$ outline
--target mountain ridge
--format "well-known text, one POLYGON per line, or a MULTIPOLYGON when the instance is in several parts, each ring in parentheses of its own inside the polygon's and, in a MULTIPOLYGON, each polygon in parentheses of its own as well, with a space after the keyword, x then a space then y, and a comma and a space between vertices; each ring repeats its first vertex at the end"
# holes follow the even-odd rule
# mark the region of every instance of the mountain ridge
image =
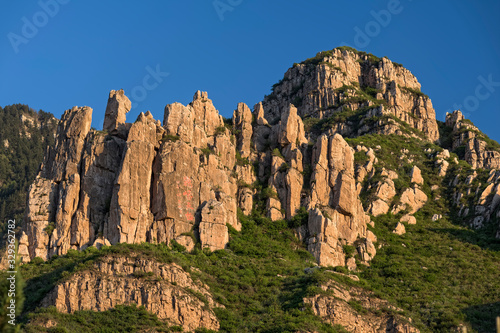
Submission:
MULTIPOLYGON (((128 279, 112 279, 110 290, 88 309, 71 290, 98 290, 98 277, 112 275, 102 264, 93 265, 94 253, 129 253, 130 249, 143 253, 155 252, 154 260, 182 263, 182 269, 203 283, 217 292, 217 306, 192 293, 199 318, 210 318, 208 327, 204 320, 184 322, 180 317, 172 320, 186 329, 227 329, 234 324, 227 316, 237 315, 218 281, 222 273, 210 267, 218 260, 237 270, 224 260, 242 260, 249 266, 266 256, 253 247, 252 237, 272 246, 279 258, 302 258, 287 274, 301 289, 292 311, 315 302, 316 314, 322 317, 321 331, 336 331, 325 323, 340 324, 352 332, 367 310, 378 324, 365 324, 375 331, 408 332, 457 328, 474 322, 448 312, 459 311, 457 305, 444 302, 443 309, 425 319, 433 301, 427 290, 438 293, 432 283, 441 275, 456 284, 445 282, 454 302, 459 298, 460 283, 442 266, 436 266, 422 257, 407 262, 401 254, 414 258, 407 246, 425 252, 424 234, 435 241, 445 227, 458 234, 467 229, 450 223, 454 221, 477 231, 480 257, 486 258, 496 246, 500 237, 500 201, 500 149, 457 111, 448 115, 445 122, 438 123, 429 97, 420 92, 420 84, 409 71, 389 60, 346 48, 336 48, 291 67, 270 95, 251 109, 239 102, 231 120, 223 119, 205 92, 197 91, 189 105, 167 104, 162 123, 149 112, 140 114, 134 123, 125 122, 131 103, 122 90, 110 91, 102 132, 91 128, 92 108, 75 107, 66 111, 59 122, 55 143, 46 154, 38 175, 29 190, 26 213, 19 241, 19 252, 29 273, 53 265, 67 265, 64 258, 83 262, 62 280, 56 275, 45 292, 53 296, 33 298, 33 304, 53 305, 65 313, 83 310, 106 311, 116 305, 134 303, 130 298, 110 303, 113 288, 123 288, 124 280, 138 290, 137 278, 165 274, 146 266, 134 271, 119 268, 128 279), (338 301, 330 280, 340 277, 343 285, 351 279, 363 279, 357 287, 369 287, 396 301, 400 311, 390 305, 381 316, 379 305, 368 311, 365 299, 339 291, 343 298, 338 301), (425 289, 416 306, 404 292, 406 282, 411 293, 425 289), (392 257, 404 262, 426 286, 419 285, 392 257), (379 284, 382 276, 394 283, 393 291, 379 284), (339 317, 325 310, 332 307, 345 314, 339 317), (399 314, 416 316, 417 324, 399 314), (199 264, 213 255, 214 262, 199 264)), ((477 288, 484 300, 493 301, 499 291, 494 287, 493 268, 499 266, 485 258, 480 271, 492 280, 477 288), (488 287, 495 291, 490 295, 485 294, 488 287)), ((440 254, 461 268, 466 252, 456 259, 450 254, 440 254)), ((467 243, 440 236, 456 248, 467 249, 467 243)), ((145 301, 141 304, 154 312, 166 312, 145 301)), ((180 291, 173 285, 168 286, 186 296, 194 286, 180 291)), ((277 277, 283 274, 271 266, 264 266, 277 277)), ((466 299, 468 306, 479 306, 477 299, 466 299)), ((30 275, 36 284, 39 276, 30 275)), ((298 317, 312 315, 306 311, 298 317)), ((441 265, 441 258, 432 257, 441 265)))

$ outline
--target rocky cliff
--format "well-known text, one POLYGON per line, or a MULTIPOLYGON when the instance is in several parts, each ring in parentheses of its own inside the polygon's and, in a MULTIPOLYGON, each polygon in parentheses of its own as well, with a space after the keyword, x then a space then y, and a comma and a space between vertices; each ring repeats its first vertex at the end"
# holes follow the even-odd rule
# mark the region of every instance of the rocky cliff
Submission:
POLYGON ((219 323, 211 308, 219 306, 213 299, 207 287, 196 283, 192 280, 189 274, 176 264, 164 264, 134 255, 126 256, 110 256, 103 258, 87 270, 78 272, 60 283, 40 302, 42 306, 55 306, 59 312, 70 313, 81 310, 105 311, 118 305, 127 304, 135 304, 142 306, 162 320, 168 319, 169 324, 183 327, 187 332, 200 328, 215 330, 219 329, 219 323))
POLYGON ((278 121, 282 111, 290 102, 298 108, 298 114, 311 123, 318 119, 329 122, 337 133, 350 138, 368 133, 420 135, 433 142, 439 140, 439 133, 434 110, 430 98, 420 91, 421 85, 410 71, 385 57, 381 59, 345 46, 333 50, 319 53, 314 57, 294 66, 287 71, 281 81, 273 86, 273 93, 266 97, 263 102, 266 117, 272 123, 278 121))
POLYGON ((347 331, 356 333, 367 332, 410 333, 418 333, 420 331, 411 325, 411 321, 401 316, 396 314, 400 309, 395 308, 386 301, 379 299, 369 292, 361 288, 353 287, 347 289, 341 284, 333 280, 321 285, 321 293, 312 297, 308 297, 304 299, 305 304, 310 304, 315 314, 327 322, 334 324, 341 324, 347 331))
POLYGON ((255 107, 257 123, 253 124, 254 114, 241 102, 234 112, 232 123, 228 127, 205 93, 197 92, 191 104, 187 106, 176 103, 166 106, 163 126, 148 113, 141 113, 133 125, 124 122, 131 103, 122 91, 111 91, 106 111, 105 130, 97 131, 90 128, 92 109, 88 107, 75 107, 65 112, 59 124, 55 146, 48 152, 39 174, 30 189, 24 229, 20 239, 20 253, 27 259, 37 257, 45 259, 64 254, 70 249, 80 250, 92 245, 97 246, 121 243, 168 243, 173 240, 189 249, 194 248, 193 233, 202 246, 212 250, 223 249, 228 241, 228 225, 238 230, 242 229, 236 215, 238 207, 247 215, 252 211, 256 182, 262 182, 270 194, 266 200, 269 217, 274 220, 293 217, 302 206, 313 213, 307 227, 300 232, 321 265, 346 265, 342 246, 366 241, 366 246, 359 247, 364 262, 368 262, 376 252, 367 229, 369 218, 364 212, 356 191, 353 150, 340 135, 332 132, 322 135, 312 147, 306 139, 303 123, 294 106, 290 105, 284 110, 278 123, 271 127, 263 115, 261 103, 255 107), (257 169, 250 163, 261 161, 257 169), (322 216, 321 209, 328 217, 322 216))
MULTIPOLYGON (((163 121, 155 120, 150 112, 141 113, 133 123, 127 123, 126 116, 132 105, 123 90, 110 91, 102 132, 91 128, 92 108, 75 107, 66 111, 59 122, 55 145, 49 149, 37 177, 29 189, 26 213, 19 243, 19 252, 25 261, 41 258, 46 261, 74 250, 127 243, 132 244, 149 243, 179 247, 192 254, 226 249, 247 219, 277 229, 287 225, 295 247, 307 250, 315 264, 357 274, 371 268, 377 253, 391 251, 396 243, 406 248, 405 237, 428 219, 435 222, 452 218, 478 229, 494 225, 494 233, 500 239, 500 175, 500 146, 485 136, 458 111, 448 115, 445 123, 437 122, 430 98, 422 93, 418 81, 407 69, 389 60, 343 47, 321 53, 289 69, 270 95, 251 109, 244 103, 237 104, 231 119, 223 119, 205 92, 197 91, 189 105, 174 103, 165 106, 163 121), (444 206, 452 204, 456 211, 448 211, 444 206)), ((142 304, 161 319, 165 318, 190 330, 200 327, 218 329, 219 323, 211 309, 218 307, 207 286, 196 286, 187 273, 175 265, 163 265, 123 258, 108 258, 60 283, 43 299, 43 305, 55 305, 62 313, 88 309, 104 311, 118 304, 142 304), (185 293, 189 288, 204 295, 209 302, 205 305, 185 293), (137 279, 137 272, 145 272, 151 279, 137 279), (170 282, 179 280, 184 284, 176 286, 170 282)), ((302 299, 324 323, 341 324, 351 331, 417 332, 414 327, 397 315, 388 303, 361 289, 346 290, 332 282, 321 284, 322 293, 302 299), (370 313, 359 313, 353 303, 362 305, 370 313), (380 308, 391 310, 381 315, 380 308)), ((237 244, 225 253, 247 253, 237 244)), ((224 250, 212 255, 221 256, 219 265, 225 265, 224 250)), ((225 274, 218 282, 230 283, 225 274)), ((273 272, 273 277, 286 278, 280 273, 273 272)), ((243 264, 237 268, 247 273, 243 264)))
POLYGON ((122 92, 111 91, 106 112, 106 131, 97 131, 90 128, 92 109, 88 107, 75 107, 65 112, 58 127, 56 143, 46 156, 40 172, 30 189, 24 230, 20 240, 20 253, 28 258, 40 257, 44 259, 64 254, 70 249, 80 250, 92 245, 99 246, 105 244, 153 242, 169 242, 173 240, 192 249, 194 245, 192 237, 187 235, 195 231, 203 245, 213 250, 224 248, 228 237, 227 225, 240 229, 236 216, 238 195, 237 172, 235 165, 236 143, 224 125, 223 120, 205 93, 198 92, 188 107, 175 103, 165 107, 165 127, 161 126, 160 121, 154 120, 151 113, 141 114, 133 124, 126 124, 123 119, 131 103, 122 92))

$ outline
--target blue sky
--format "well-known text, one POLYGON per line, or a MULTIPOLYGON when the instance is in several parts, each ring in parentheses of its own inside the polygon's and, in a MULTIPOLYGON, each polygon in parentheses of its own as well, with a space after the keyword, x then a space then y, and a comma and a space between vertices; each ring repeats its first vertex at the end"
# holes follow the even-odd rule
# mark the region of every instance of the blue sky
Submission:
POLYGON ((346 44, 401 63, 416 75, 422 85, 422 91, 430 96, 439 120, 444 120, 444 114, 459 105, 472 121, 493 139, 499 140, 500 102, 500 19, 500 1, 445 0, 441 1, 419 0, 350 1, 340 0, 274 0, 95 1, 59 0, 2 1, 0 5, 2 16, 0 24, 0 106, 21 102, 53 113, 58 117, 67 109, 75 105, 88 105, 94 109, 93 126, 101 128, 109 90, 123 88, 135 105, 126 118, 132 122, 141 111, 151 110, 156 119, 163 120, 164 105, 174 102, 189 103, 196 90, 205 90, 223 116, 230 117, 238 102, 245 102, 251 107, 264 97, 292 64, 313 56, 318 52, 346 44))

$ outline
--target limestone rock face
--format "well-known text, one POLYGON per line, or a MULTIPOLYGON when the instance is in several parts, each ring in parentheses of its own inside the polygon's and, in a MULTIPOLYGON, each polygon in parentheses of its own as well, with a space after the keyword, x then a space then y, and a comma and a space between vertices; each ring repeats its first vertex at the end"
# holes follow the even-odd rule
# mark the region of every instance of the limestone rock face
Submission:
POLYGON ((55 147, 50 149, 44 160, 41 177, 51 179, 58 183, 69 178, 72 175, 78 173, 79 166, 83 149, 84 149, 85 139, 90 129, 92 118, 92 109, 89 107, 75 107, 65 111, 59 123, 56 135, 56 140, 55 147))
POLYGON ((78 272, 63 282, 57 285, 42 301, 43 306, 55 306, 60 313, 71 313, 82 310, 105 311, 118 305, 136 304, 145 308, 162 319, 168 320, 170 324, 182 326, 186 332, 201 328, 219 330, 219 323, 211 308, 219 306, 213 299, 207 286, 195 283, 183 269, 176 264, 164 264, 147 259, 124 257, 106 257, 89 270, 78 272), (206 298, 208 306, 194 295, 190 290, 200 293, 206 298))
POLYGON ((197 147, 206 147, 210 137, 214 135, 217 128, 222 128, 224 124, 222 117, 215 108, 207 93, 198 91, 194 96, 193 101, 187 106, 177 103, 170 104, 165 107, 164 122, 165 131, 169 135, 178 136, 180 140, 191 143, 197 147))
POLYGON ((264 110, 261 102, 254 106, 254 110, 253 115, 256 121, 256 125, 253 129, 253 134, 252 141, 254 149, 258 152, 263 152, 271 146, 271 142, 272 128, 267 121, 264 116, 264 110))
POLYGON ((377 216, 385 214, 389 211, 391 201, 396 194, 396 191, 394 183, 389 177, 383 181, 378 183, 375 189, 375 195, 378 199, 372 202, 369 207, 368 210, 372 215, 377 216))
POLYGON ((110 213, 106 236, 111 244, 122 243, 140 243, 146 241, 146 234, 153 221, 153 215, 150 210, 152 169, 155 155, 155 148, 161 135, 157 136, 157 132, 161 133, 162 129, 153 118, 151 114, 145 115, 141 113, 135 123, 131 126, 123 156, 121 167, 116 180, 110 205, 110 213))
POLYGON ((199 236, 207 237, 201 242, 212 250, 224 248, 228 238, 226 222, 238 230, 242 228, 236 217, 238 202, 238 189, 237 180, 234 175, 236 149, 225 130, 223 121, 205 92, 197 92, 191 104, 185 107, 177 103, 169 105, 165 108, 165 122, 166 135, 175 138, 165 140, 160 147, 153 165, 153 197, 152 210, 154 220, 151 231, 151 241, 163 242, 175 239, 179 242, 183 234, 191 231, 197 224, 199 236), (210 216, 204 209, 211 206, 217 207, 217 211, 225 211, 225 220, 203 220, 203 216, 210 216), (210 227, 216 228, 217 232, 208 230, 210 227))
POLYGON ((259 102, 259 103, 255 105, 254 110, 254 114, 256 121, 257 125, 263 126, 264 125, 268 125, 268 121, 265 119, 264 110, 262 103, 263 102, 259 102))
MULTIPOLYGON (((151 242, 156 243, 169 243, 172 239, 191 250, 194 246, 193 239, 187 235, 194 234, 203 238, 202 244, 213 250, 224 248, 228 240, 227 223, 238 230, 242 228, 236 216, 238 205, 249 215, 253 207, 253 192, 250 188, 256 179, 251 164, 236 165, 236 148, 220 116, 205 92, 196 92, 193 102, 186 106, 175 103, 165 107, 165 127, 148 112, 140 114, 133 124, 124 123, 125 111, 131 107, 123 91, 111 91, 106 115, 107 120, 114 119, 108 134, 90 130, 92 108, 84 107, 67 110, 59 123, 56 144, 47 154, 37 179, 30 188, 25 223, 21 235, 20 252, 27 261, 37 256, 43 259, 64 254, 70 249, 80 250, 92 245, 101 246, 106 244, 151 242), (214 219, 202 207, 214 206, 224 219, 214 219)), ((244 111, 246 147, 250 148, 252 113, 240 103, 240 109, 244 111)))
POLYGON ((104 122, 103 126, 103 130, 110 133, 115 131, 119 131, 123 132, 125 126, 126 118, 126 113, 130 111, 131 107, 131 102, 125 94, 123 90, 110 90, 109 97, 106 109, 104 122))
POLYGON ((252 127, 252 114, 250 110, 247 105, 243 103, 239 103, 237 108, 233 114, 233 125, 237 132, 237 148, 240 153, 241 157, 245 158, 249 157, 251 152, 250 148, 251 146, 251 140, 253 132, 252 127))
MULTIPOLYGON (((498 211, 500 204, 500 170, 491 169, 488 173, 471 170, 466 173, 457 174, 455 179, 449 183, 453 189, 452 202, 452 207, 458 212, 457 215, 462 218, 464 222, 474 229, 479 229, 496 222, 500 215, 498 211), (460 187, 456 187, 457 184, 464 184, 460 187)), ((493 229, 493 236, 500 239, 500 224, 497 230, 493 229)), ((443 216, 437 216, 435 220, 439 220, 443 216)))
POLYGON ((378 199, 372 202, 371 202, 369 207, 368 210, 373 216, 377 216, 382 215, 387 213, 390 209, 389 205, 384 201, 382 199, 378 199))
POLYGON ((30 258, 24 258, 28 260, 37 256, 45 259, 54 254, 65 253, 71 246, 72 217, 76 213, 81 183, 80 172, 82 156, 85 145, 85 139, 90 129, 92 113, 92 109, 88 107, 74 107, 63 114, 58 126, 55 146, 50 149, 46 155, 40 172, 34 184, 30 187, 23 231, 27 235, 28 245, 23 245, 22 252, 29 253, 30 258))
POLYGON ((222 203, 215 200, 211 200, 206 202, 201 210, 201 219, 199 227, 200 240, 202 247, 206 247, 213 251, 219 249, 223 249, 228 242, 228 230, 226 224, 226 219, 227 213, 222 203))
MULTIPOLYGON (((93 244, 99 236, 107 232, 107 224, 110 214, 111 201, 116 179, 122 162, 124 149, 125 150, 126 142, 120 138, 115 136, 107 136, 93 131, 88 134, 86 147, 82 157, 81 170, 81 183, 80 196, 76 213, 74 214, 71 232, 72 238, 71 242, 77 249, 81 249, 93 244)), ((102 243, 109 243, 109 240, 103 238, 102 243)))
POLYGON ((282 146, 286 146, 290 144, 294 144, 298 146, 304 143, 307 143, 307 139, 305 137, 304 126, 301 119, 297 114, 297 110, 294 105, 289 105, 286 111, 281 114, 281 122, 279 128, 279 142, 282 146))
POLYGON ((400 222, 398 222, 393 232, 394 233, 398 235, 402 235, 406 233, 405 225, 400 222))
POLYGON ((411 215, 407 214, 403 216, 402 216, 400 220, 400 222, 407 222, 409 224, 416 224, 417 222, 415 217, 411 215))
POLYGON ((386 301, 375 297, 372 293, 357 287, 350 287, 348 290, 339 283, 331 280, 320 286, 322 290, 327 291, 327 293, 310 297, 304 298, 305 304, 310 304, 314 314, 320 317, 324 321, 331 324, 338 324, 343 326, 347 331, 359 333, 366 332, 416 333, 420 331, 406 322, 409 320, 399 316, 391 316, 380 310, 387 309, 397 310, 386 301), (359 313, 349 305, 350 301, 356 302, 364 308, 370 310, 366 313, 359 313))
POLYGON ((413 214, 417 211, 424 206, 428 199, 425 193, 417 187, 416 187, 406 189, 402 194, 400 200, 400 204, 394 207, 392 211, 394 215, 395 214, 409 207, 409 214, 413 214))
POLYGON ((500 169, 500 150, 490 146, 486 141, 486 136, 475 126, 469 121, 464 118, 463 114, 459 111, 455 111, 452 113, 447 113, 446 118, 446 126, 451 127, 453 136, 452 149, 463 146, 465 149, 465 153, 464 158, 474 169, 478 168, 491 169, 500 169))
MULTIPOLYGON (((315 256, 320 265, 345 266, 345 255, 342 249, 342 245, 352 245, 355 241, 367 238, 367 224, 371 221, 364 211, 356 190, 354 175, 354 152, 338 133, 332 136, 322 135, 314 146, 312 157, 311 193, 308 204, 310 213, 308 225, 308 248, 315 256), (329 216, 325 216, 319 209, 324 209, 329 216)), ((368 255, 366 262, 372 257, 368 255)))
POLYGON ((389 118, 394 117, 423 132, 425 137, 431 141, 436 141, 440 138, 434 110, 430 99, 420 92, 420 84, 411 72, 385 58, 375 61, 366 56, 349 50, 335 49, 317 56, 321 58, 318 62, 308 61, 295 65, 286 72, 283 79, 274 88, 272 93, 264 99, 263 103, 266 119, 272 124, 278 121, 282 112, 292 103, 296 106, 301 117, 325 118, 342 110, 342 105, 347 105, 353 110, 366 109, 367 111, 359 125, 338 121, 336 131, 344 136, 357 136, 367 133, 404 134, 399 124, 389 118), (362 97, 366 96, 359 87, 370 87, 373 99, 364 98, 357 102, 348 99, 354 95, 362 97), (375 116, 384 118, 374 124, 370 124, 365 120, 375 116))
POLYGON ((317 260, 319 265, 324 266, 344 266, 346 259, 342 249, 342 245, 338 242, 339 234, 336 224, 328 218, 325 218, 319 209, 315 208, 309 212, 308 227, 308 231, 310 236, 308 240, 308 249, 317 260))
POLYGON ((301 195, 304 183, 303 174, 303 162, 302 145, 307 142, 304 133, 304 127, 301 118, 297 116, 296 109, 293 105, 289 105, 289 108, 281 116, 281 121, 273 127, 271 136, 277 141, 277 146, 273 151, 270 161, 270 176, 268 182, 268 186, 272 193, 276 192, 277 196, 270 196, 267 201, 268 215, 271 219, 276 220, 283 218, 282 209, 284 212, 284 216, 288 219, 292 218, 301 205, 302 200, 301 195))

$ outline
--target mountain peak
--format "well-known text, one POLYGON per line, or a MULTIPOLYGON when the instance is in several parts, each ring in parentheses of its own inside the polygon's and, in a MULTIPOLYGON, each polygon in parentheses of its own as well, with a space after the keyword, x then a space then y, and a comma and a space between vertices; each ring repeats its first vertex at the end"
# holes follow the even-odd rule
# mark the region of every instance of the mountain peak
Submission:
POLYGON ((346 137, 356 137, 367 133, 400 134, 419 137, 434 142, 439 140, 439 133, 434 110, 430 98, 421 92, 421 85, 413 74, 401 65, 393 62, 386 57, 381 58, 346 46, 327 51, 319 52, 316 56, 295 64, 285 74, 282 80, 273 86, 273 92, 263 100, 266 117, 271 123, 275 123, 288 104, 292 103, 297 107, 299 115, 305 120, 314 125, 321 121, 320 131, 332 128, 336 132, 346 137))

